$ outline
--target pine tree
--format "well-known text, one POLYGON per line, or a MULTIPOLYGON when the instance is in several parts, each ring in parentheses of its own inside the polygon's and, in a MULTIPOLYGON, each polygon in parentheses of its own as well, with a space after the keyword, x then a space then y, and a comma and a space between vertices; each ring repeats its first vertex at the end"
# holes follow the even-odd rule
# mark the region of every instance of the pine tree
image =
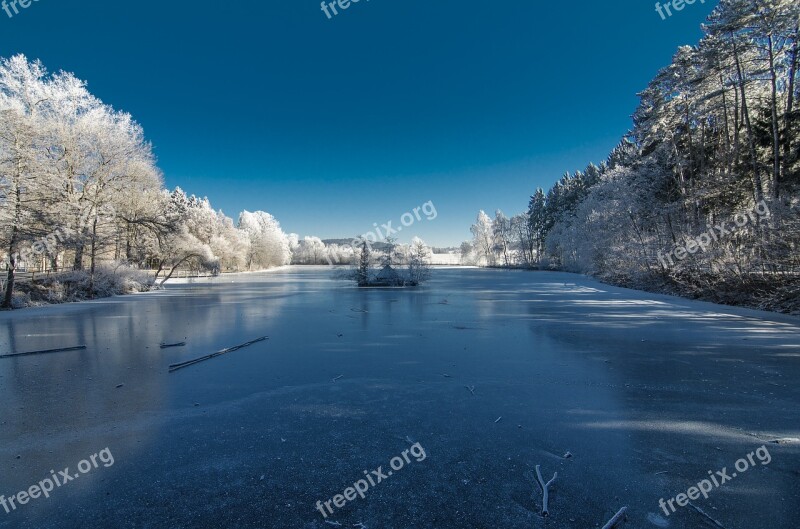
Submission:
POLYGON ((367 286, 369 283, 369 276, 371 261, 371 254, 368 241, 363 240, 360 250, 358 267, 357 268, 356 279, 359 286, 367 286))

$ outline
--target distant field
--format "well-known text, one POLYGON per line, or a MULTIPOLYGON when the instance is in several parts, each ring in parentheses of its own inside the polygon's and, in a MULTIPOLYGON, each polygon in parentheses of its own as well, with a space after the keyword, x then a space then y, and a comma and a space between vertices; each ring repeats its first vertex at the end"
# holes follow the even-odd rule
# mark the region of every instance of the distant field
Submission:
POLYGON ((432 254, 431 261, 431 265, 461 265, 461 257, 456 254, 432 254))

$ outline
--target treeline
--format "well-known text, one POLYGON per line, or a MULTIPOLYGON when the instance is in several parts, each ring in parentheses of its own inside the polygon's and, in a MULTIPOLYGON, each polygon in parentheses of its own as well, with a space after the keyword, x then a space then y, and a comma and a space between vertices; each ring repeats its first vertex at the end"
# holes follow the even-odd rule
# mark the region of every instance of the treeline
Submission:
POLYGON ((87 279, 88 298, 98 294, 95 280, 99 267, 114 263, 115 270, 123 266, 158 269, 157 280, 169 277, 179 266, 209 269, 261 269, 290 262, 290 238, 281 231, 279 223, 266 212, 241 212, 237 222, 214 210, 206 199, 186 195, 182 190, 166 191, 151 148, 140 127, 129 114, 115 110, 89 93, 84 82, 67 73, 49 74, 41 63, 19 55, 0 61, 0 250, 6 270, 1 307, 10 308, 14 304, 15 272, 21 267, 82 273, 87 279))
POLYGON ((800 3, 789 0, 722 0, 703 27, 705 36, 697 46, 680 48, 669 67, 663 69, 640 95, 641 102, 633 117, 633 128, 604 163, 564 177, 546 193, 537 189, 526 213, 508 220, 500 213, 492 220, 482 212, 473 228, 473 241, 464 248, 465 254, 484 264, 516 264, 549 267, 588 273, 617 284, 676 293, 721 302, 800 312, 800 141, 800 110, 798 106, 798 26, 800 3))
MULTIPOLYGON (((307 236, 300 240, 296 234, 290 234, 289 238, 292 257, 291 264, 304 265, 349 265, 358 262, 362 253, 364 239, 360 237, 349 240, 322 241, 319 237, 307 236)), ((391 239, 381 242, 367 242, 372 260, 378 263, 394 265, 408 265, 414 254, 424 248, 429 256, 433 251, 420 239, 415 236, 409 244, 401 244, 391 239)))

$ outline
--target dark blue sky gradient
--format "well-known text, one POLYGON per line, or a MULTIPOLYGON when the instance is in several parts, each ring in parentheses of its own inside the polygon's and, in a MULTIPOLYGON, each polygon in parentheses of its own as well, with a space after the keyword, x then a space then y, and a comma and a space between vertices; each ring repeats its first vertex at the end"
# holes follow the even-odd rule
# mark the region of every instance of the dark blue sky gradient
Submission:
POLYGON ((219 1, 41 0, 11 19, 0 10, 0 56, 18 53, 42 60, 50 71, 67 70, 88 81, 90 90, 104 101, 135 116, 154 145, 167 185, 205 196, 232 217, 242 209, 270 211, 288 232, 325 237, 354 236, 400 215, 430 200, 440 213, 436 221, 419 223, 403 234, 417 234, 435 245, 456 244, 469 237, 469 226, 480 209, 520 213, 536 186, 547 188, 563 174, 603 160, 628 129, 637 94, 682 44, 695 44, 701 35, 700 25, 717 2, 694 3, 664 22, 649 1, 583 2, 412 0, 363 0, 329 21, 316 0, 219 1))

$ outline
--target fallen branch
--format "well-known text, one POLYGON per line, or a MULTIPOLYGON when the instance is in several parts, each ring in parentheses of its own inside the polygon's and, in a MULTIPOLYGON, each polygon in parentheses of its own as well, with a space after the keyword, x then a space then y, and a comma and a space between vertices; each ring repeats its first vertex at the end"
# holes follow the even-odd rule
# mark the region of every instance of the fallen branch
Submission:
POLYGON ((181 347, 186 345, 186 342, 179 342, 177 343, 169 344, 163 343, 159 345, 161 349, 177 347, 181 347))
POLYGON ((613 529, 617 527, 619 523, 623 521, 626 517, 626 512, 629 507, 625 506, 620 509, 603 527, 603 529, 613 529))
POLYGON ((75 346, 77 347, 62 348, 46 350, 34 351, 18 353, 13 353, 2 355, 0 355, 0 358, 6 358, 26 356, 42 354, 46 354, 60 352, 66 352, 70 351, 83 350, 87 348, 85 345, 75 346))
POLYGON ((696 511, 720 529, 725 529, 725 527, 719 522, 710 516, 701 509, 692 503, 688 501, 688 505, 692 507, 696 511))
POLYGON ((243 344, 224 349, 208 355, 184 362, 173 364, 169 366, 169 372, 173 372, 186 367, 211 359, 215 357, 247 347, 251 345, 268 339, 268 337, 262 337, 243 344))
POLYGON ((796 443, 800 442, 800 438, 790 438, 786 437, 788 438, 780 438, 767 441, 768 442, 774 444, 787 444, 796 443))
POLYGON ((549 487, 554 483, 557 478, 557 471, 551 480, 545 483, 542 477, 539 464, 535 466, 537 480, 539 484, 542 489, 543 498, 542 503, 542 516, 547 517, 549 514, 549 510, 548 506, 549 500, 549 487))

